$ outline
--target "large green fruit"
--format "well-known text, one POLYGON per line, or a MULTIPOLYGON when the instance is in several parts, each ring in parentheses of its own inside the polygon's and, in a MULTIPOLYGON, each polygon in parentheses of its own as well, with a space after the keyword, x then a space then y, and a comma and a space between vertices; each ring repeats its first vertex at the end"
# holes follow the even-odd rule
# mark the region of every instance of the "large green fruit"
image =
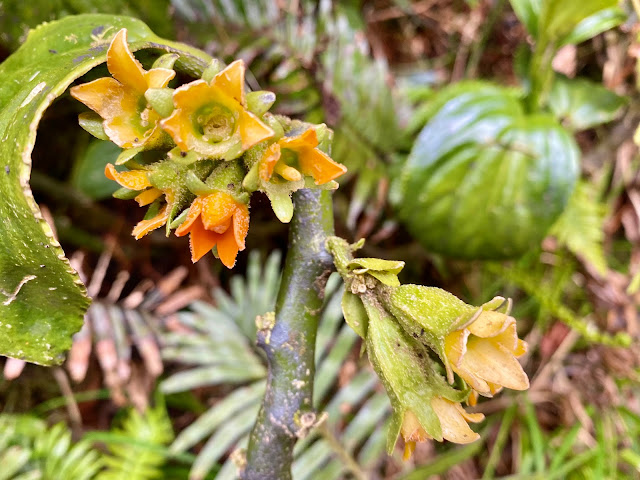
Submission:
POLYGON ((399 216, 412 234, 429 250, 457 258, 472 259, 500 259, 516 257, 537 246, 564 209, 575 185, 579 171, 579 150, 572 136, 550 115, 527 115, 514 91, 486 83, 473 82, 454 86, 440 92, 434 102, 433 114, 416 141, 403 169, 396 195, 399 216))

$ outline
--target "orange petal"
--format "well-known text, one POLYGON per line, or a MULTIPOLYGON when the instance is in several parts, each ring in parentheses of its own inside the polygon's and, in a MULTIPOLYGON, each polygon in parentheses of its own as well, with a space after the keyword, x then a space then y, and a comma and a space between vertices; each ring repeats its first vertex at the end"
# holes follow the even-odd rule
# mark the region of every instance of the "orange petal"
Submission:
POLYGON ((327 154, 316 148, 305 148, 299 152, 298 157, 301 169, 304 174, 312 176, 314 178, 316 185, 322 185, 342 175, 347 171, 346 167, 334 161, 327 154))
POLYGON ((114 180, 124 187, 133 190, 142 190, 152 186, 145 171, 141 170, 136 170, 120 172, 117 172, 113 164, 107 164, 105 168, 105 176, 110 179, 114 180))
POLYGON ((135 199, 141 207, 145 206, 150 204, 162 195, 162 191, 156 188, 150 188, 141 193, 135 197, 135 199))
POLYGON ((220 259, 225 266, 230 269, 235 265, 237 254, 239 249, 235 237, 234 232, 230 229, 223 234, 218 236, 219 238, 217 245, 217 251, 220 259))
POLYGON ((144 74, 146 84, 148 88, 162 88, 166 87, 170 80, 174 78, 175 74, 174 70, 163 68, 156 68, 149 71, 144 74))
POLYGON ((148 87, 147 83, 144 77, 145 72, 142 66, 134 57, 127 43, 127 30, 123 28, 115 36, 107 52, 107 67, 114 78, 124 85, 128 86, 140 93, 144 94, 148 87))
POLYGON ((174 106, 178 109, 182 109, 189 112, 193 112, 208 102, 209 98, 216 92, 204 80, 196 80, 180 87, 176 89, 173 95, 174 106))
POLYGON ((192 258, 192 262, 195 263, 211 250, 219 241, 221 236, 220 235, 205 229, 200 219, 198 219, 192 223, 190 231, 190 245, 192 258))
POLYGON ((233 230, 234 234, 235 242, 239 250, 241 251, 245 249, 245 239, 247 235, 249 227, 249 210, 247 205, 238 204, 236 211, 233 217, 233 230))
POLYGON ((180 237, 185 235, 191 231, 196 221, 200 215, 202 208, 202 201, 201 197, 197 197, 192 203, 189 209, 187 216, 185 220, 175 231, 176 236, 180 237))
POLYGON ((211 89, 207 83, 201 80, 197 80, 181 87, 175 90, 173 97, 175 109, 170 116, 160 121, 161 126, 173 139, 176 143, 183 151, 187 151, 192 148, 196 139, 196 134, 191 116, 195 111, 203 105, 211 94, 211 89))
POLYGON ((114 104, 119 102, 122 96, 124 87, 114 79, 109 77, 104 77, 91 82, 72 87, 70 91, 71 96, 83 103, 104 118, 111 111, 114 104))
MULTIPOLYGON (((104 126, 105 132, 114 143, 123 148, 129 148, 143 144, 153 131, 141 128, 138 106, 141 96, 131 89, 122 85, 112 78, 102 78, 92 82, 71 88, 72 96, 82 102, 101 116, 104 120, 104 126)), ((153 125, 158 117, 157 113, 152 112, 157 118, 150 118, 150 124, 153 125)))
POLYGON ((245 102, 244 91, 245 66, 243 60, 236 60, 229 65, 214 77, 211 84, 217 87, 227 95, 233 98, 243 106, 245 102))
POLYGON ((238 120, 239 124, 239 131, 242 143, 242 149, 246 150, 256 144, 274 136, 274 131, 269 127, 260 121, 257 116, 243 109, 239 111, 240 117, 238 120))
POLYGON ((304 132, 300 135, 291 137, 284 137, 278 141, 282 148, 288 148, 294 150, 306 147, 317 147, 319 142, 317 136, 315 129, 311 128, 304 132))
POLYGON ((169 210, 168 205, 164 205, 166 206, 154 217, 150 219, 146 220, 140 221, 133 230, 132 234, 137 240, 144 236, 150 232, 166 224, 169 214, 169 210))
POLYGON ((161 128, 169 134, 182 151, 188 151, 195 140, 193 126, 187 113, 182 110, 175 109, 170 116, 160 121, 161 128))
POLYGON ((202 201, 203 202, 202 219, 203 224, 206 229, 220 233, 225 232, 230 224, 229 221, 236 210, 236 203, 232 196, 223 192, 215 192, 204 197, 202 201))
POLYGON ((279 143, 274 143, 267 148, 262 157, 260 161, 259 169, 259 173, 260 177, 263 181, 268 182, 272 177, 274 168, 281 155, 281 149, 279 143))

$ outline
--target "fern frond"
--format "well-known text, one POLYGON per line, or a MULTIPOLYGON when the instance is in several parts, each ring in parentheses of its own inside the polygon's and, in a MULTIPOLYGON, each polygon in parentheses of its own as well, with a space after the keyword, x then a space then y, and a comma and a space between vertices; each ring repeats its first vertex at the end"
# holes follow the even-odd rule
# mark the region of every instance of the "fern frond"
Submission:
POLYGON ((43 421, 26 415, 12 415, 2 414, 0 420, 0 480, 22 480, 31 479, 54 480, 62 479, 87 480, 93 479, 102 467, 102 455, 91 447, 91 443, 85 440, 72 444, 70 431, 65 424, 59 423, 48 429, 43 421))
POLYGON ((574 254, 590 264, 601 274, 607 273, 607 263, 603 249, 604 232, 603 224, 606 213, 606 206, 595 199, 596 192, 594 186, 586 182, 582 181, 577 184, 566 208, 562 215, 553 226, 550 233, 556 237, 561 245, 566 247, 574 254))
POLYGON ((169 444, 173 439, 173 433, 172 426, 164 405, 160 401, 157 406, 148 409, 143 413, 130 409, 120 428, 111 431, 131 439, 131 443, 123 444, 108 444, 110 455, 105 457, 106 469, 98 475, 97 480, 142 480, 162 478, 161 468, 168 457, 150 448, 145 448, 139 445, 162 446, 169 444))

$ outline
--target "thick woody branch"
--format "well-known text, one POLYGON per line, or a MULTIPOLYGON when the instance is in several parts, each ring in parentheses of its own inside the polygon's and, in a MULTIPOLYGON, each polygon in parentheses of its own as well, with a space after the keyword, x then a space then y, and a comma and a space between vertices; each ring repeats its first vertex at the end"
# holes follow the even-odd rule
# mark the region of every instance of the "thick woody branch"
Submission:
POLYGON ((297 440, 304 437, 316 421, 316 414, 312 406, 313 382, 315 372, 314 357, 317 327, 326 281, 333 268, 332 256, 325 250, 325 241, 333 232, 333 215, 330 192, 304 189, 295 193, 293 197, 295 208, 290 230, 288 251, 276 307, 275 319, 264 318, 258 334, 258 343, 266 352, 269 367, 266 391, 259 414, 251 434, 248 447, 246 467, 242 475, 243 480, 290 480, 293 449, 297 440))

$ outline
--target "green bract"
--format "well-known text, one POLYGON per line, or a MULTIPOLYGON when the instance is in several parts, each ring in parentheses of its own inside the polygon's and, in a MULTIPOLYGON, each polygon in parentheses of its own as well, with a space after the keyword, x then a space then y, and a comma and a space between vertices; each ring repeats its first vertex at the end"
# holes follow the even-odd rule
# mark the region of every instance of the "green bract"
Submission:
POLYGON ((187 46, 162 40, 151 32, 142 22, 132 18, 107 15, 81 15, 42 25, 31 32, 23 46, 0 66, 0 149, 0 215, 3 219, 0 226, 0 354, 21 358, 34 363, 53 364, 61 362, 63 352, 71 346, 71 335, 81 327, 85 310, 89 302, 82 283, 68 263, 50 228, 43 219, 29 188, 31 160, 38 124, 45 110, 75 80, 104 61, 111 37, 121 28, 128 28, 132 50, 155 48, 178 53, 181 57, 179 62, 181 69, 193 74, 199 74, 209 60, 205 54, 187 46))
POLYGON ((447 88, 440 93, 447 100, 440 104, 420 134, 403 169, 396 200, 400 217, 412 234, 426 247, 433 251, 453 257, 495 259, 515 257, 538 245, 550 227, 563 211, 578 177, 579 150, 572 137, 549 115, 526 115, 520 101, 511 91, 487 83, 473 82, 466 87, 459 85, 454 86, 457 95, 451 98, 447 88))

